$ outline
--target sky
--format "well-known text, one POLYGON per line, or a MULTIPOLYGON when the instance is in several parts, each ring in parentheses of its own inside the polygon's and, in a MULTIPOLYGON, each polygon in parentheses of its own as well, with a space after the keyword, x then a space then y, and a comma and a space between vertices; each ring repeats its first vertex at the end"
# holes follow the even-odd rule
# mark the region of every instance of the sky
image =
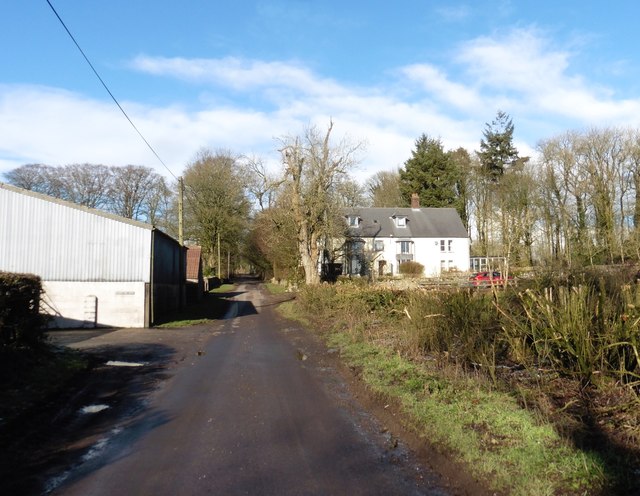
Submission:
POLYGON ((354 175, 361 183, 377 172, 401 168, 421 134, 440 139, 445 149, 478 150, 483 131, 501 109, 510 116, 515 127, 514 142, 522 156, 534 156, 538 143, 568 131, 602 127, 640 127, 640 29, 640 2, 633 0, 444 1, 312 0, 303 1, 119 0, 49 0, 111 92, 144 138, 130 124, 78 50, 46 0, 3 1, 0 18, 0 175, 29 162, 56 166, 80 163, 148 166, 170 179, 178 176, 203 148, 262 160, 274 172, 282 166, 277 146, 282 138, 301 135, 312 125, 324 131, 332 120, 334 142, 364 143, 354 175))

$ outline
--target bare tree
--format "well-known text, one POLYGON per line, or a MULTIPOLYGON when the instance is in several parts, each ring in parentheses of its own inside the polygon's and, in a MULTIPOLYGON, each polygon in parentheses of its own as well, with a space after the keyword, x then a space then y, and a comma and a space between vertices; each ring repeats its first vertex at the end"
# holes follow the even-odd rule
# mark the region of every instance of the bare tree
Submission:
POLYGON ((109 204, 108 190, 113 176, 110 168, 103 165, 86 164, 74 164, 65 166, 59 169, 60 193, 61 197, 69 201, 92 208, 104 208, 109 204))
POLYGON ((8 182, 13 185, 24 189, 56 197, 60 197, 61 189, 57 168, 42 164, 26 164, 10 171, 4 174, 8 182))
POLYGON ((282 138, 280 150, 283 160, 285 177, 289 186, 291 195, 291 211, 296 227, 296 239, 301 262, 305 275, 305 283, 317 285, 320 281, 319 263, 323 240, 333 233, 328 233, 336 206, 335 195, 335 188, 356 163, 356 153, 360 151, 363 145, 359 144, 354 145, 344 141, 335 146, 331 144, 331 134, 334 126, 331 120, 324 135, 315 127, 309 127, 302 136, 282 138))
POLYGON ((368 179, 365 185, 372 207, 386 207, 391 208, 405 206, 406 202, 403 197, 400 187, 400 174, 399 169, 391 171, 382 171, 378 172, 368 179))
POLYGON ((112 179, 108 193, 110 201, 109 208, 112 212, 123 217, 140 220, 148 220, 153 215, 148 210, 150 199, 159 189, 166 188, 164 180, 149 167, 130 165, 112 168, 112 179))
POLYGON ((248 193, 260 211, 270 208, 274 205, 278 189, 282 183, 282 179, 278 178, 275 174, 269 172, 261 159, 254 157, 245 157, 243 167, 246 174, 246 188, 248 193))
POLYGON ((364 207, 369 206, 370 203, 365 194, 365 188, 356 181, 347 177, 338 182, 336 188, 336 199, 340 206, 345 207, 364 207))

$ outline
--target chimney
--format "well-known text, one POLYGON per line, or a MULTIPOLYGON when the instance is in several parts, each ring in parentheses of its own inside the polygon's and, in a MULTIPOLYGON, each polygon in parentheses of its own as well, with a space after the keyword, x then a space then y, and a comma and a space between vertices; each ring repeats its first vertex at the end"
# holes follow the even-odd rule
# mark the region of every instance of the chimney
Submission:
POLYGON ((412 193, 411 200, 411 208, 414 209, 419 209, 420 207, 420 202, 419 195, 416 193, 412 193))

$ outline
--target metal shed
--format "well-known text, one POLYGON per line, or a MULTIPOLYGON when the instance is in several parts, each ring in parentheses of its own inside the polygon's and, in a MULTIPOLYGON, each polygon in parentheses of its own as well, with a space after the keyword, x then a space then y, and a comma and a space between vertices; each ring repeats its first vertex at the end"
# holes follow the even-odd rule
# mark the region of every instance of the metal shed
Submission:
POLYGON ((53 316, 52 325, 59 327, 81 327, 102 326, 125 327, 150 327, 164 313, 180 307, 183 301, 185 278, 185 251, 177 241, 149 224, 125 218, 5 184, 0 183, 0 270, 9 272, 32 273, 41 277, 45 294, 42 300, 44 310, 53 316))

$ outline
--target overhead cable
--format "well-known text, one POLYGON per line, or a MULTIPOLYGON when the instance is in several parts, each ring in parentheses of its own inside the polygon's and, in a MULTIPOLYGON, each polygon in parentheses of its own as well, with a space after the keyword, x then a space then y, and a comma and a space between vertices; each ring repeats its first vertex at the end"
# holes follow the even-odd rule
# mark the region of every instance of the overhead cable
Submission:
POLYGON ((147 140, 128 115, 111 91, 83 50, 58 13, 50 1, 51 0, 46 0, 51 9, 74 43, 102 85, 125 117, 143 141, 159 161, 165 168, 176 180, 178 179, 147 140))

